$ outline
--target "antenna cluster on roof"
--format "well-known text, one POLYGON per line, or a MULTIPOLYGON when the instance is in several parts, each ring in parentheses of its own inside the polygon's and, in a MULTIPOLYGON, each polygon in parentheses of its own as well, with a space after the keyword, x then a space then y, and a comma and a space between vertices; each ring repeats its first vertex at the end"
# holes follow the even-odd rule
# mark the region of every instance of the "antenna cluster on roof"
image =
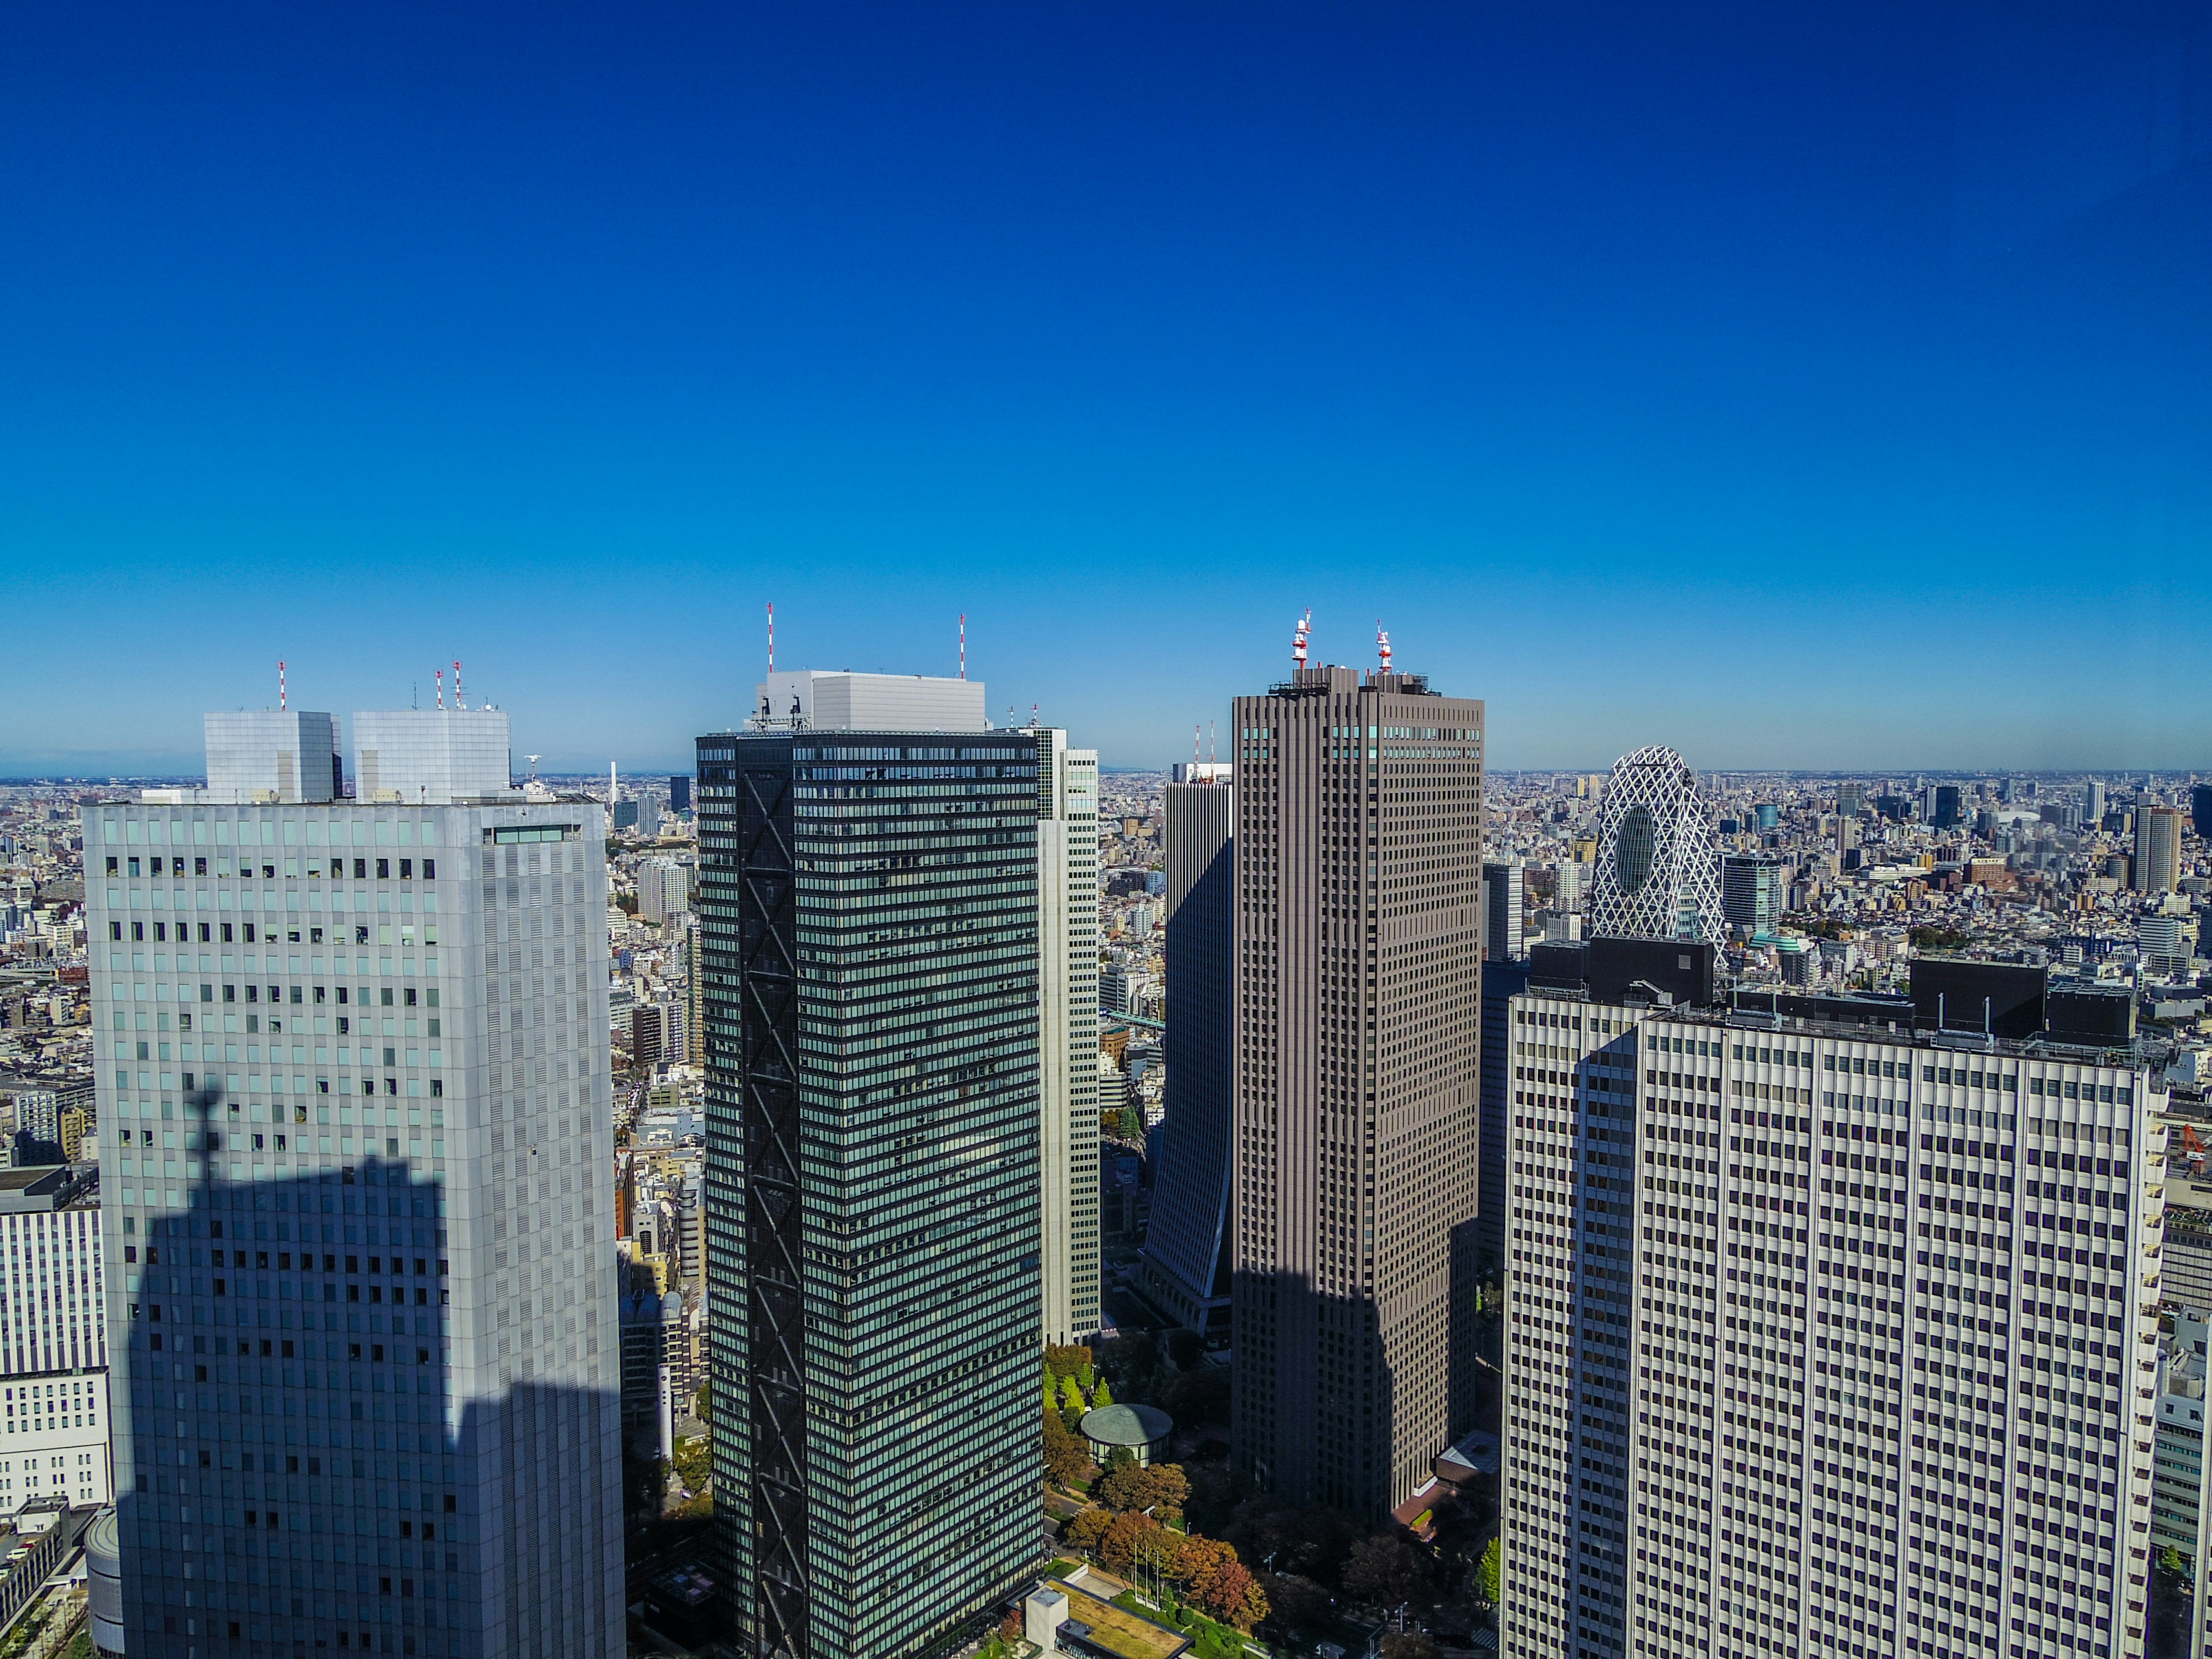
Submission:
POLYGON ((1390 673, 1392 666, 1392 650, 1388 632, 1383 628, 1378 618, 1376 636, 1380 668, 1380 672, 1384 674, 1390 673))
POLYGON ((1302 617, 1294 623, 1294 634, 1292 647, 1292 658, 1294 668, 1304 668, 1307 662, 1311 611, 1309 606, 1302 617))

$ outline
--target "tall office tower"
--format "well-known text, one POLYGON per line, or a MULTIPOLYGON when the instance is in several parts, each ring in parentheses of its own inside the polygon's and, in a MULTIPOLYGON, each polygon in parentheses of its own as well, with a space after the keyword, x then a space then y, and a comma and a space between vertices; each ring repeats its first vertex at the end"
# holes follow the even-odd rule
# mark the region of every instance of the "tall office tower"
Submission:
MULTIPOLYGON (((506 787, 504 729, 489 733, 499 763, 468 769, 493 719, 471 712, 462 743, 387 743, 373 768, 386 799, 267 805, 182 797, 84 809, 91 978, 100 1052, 99 1117, 116 1151, 102 1158, 108 1330, 118 1364, 115 1450, 128 1644, 134 1659, 359 1650, 447 1659, 497 1654, 619 1655, 623 1644, 616 1328, 605 1173, 611 1163, 604 822, 595 804, 523 799, 506 787)), ((355 716, 357 737, 420 728, 406 713, 355 716)))
POLYGON ((1038 799, 1036 889, 1039 909, 1038 986, 1042 1328, 1046 1342, 1065 1344, 1085 1340, 1100 1328, 1102 1293, 1099 1205, 1098 989, 1100 935, 1097 752, 1067 748, 1065 732, 1037 727, 1038 799))
POLYGON ((1236 700, 1236 818, 1233 1331, 1238 1360, 1232 1411, 1234 1455, 1253 1482, 1295 1503, 1324 1502, 1377 1516, 1413 1492, 1447 1441, 1449 1371, 1472 1361, 1472 1319, 1454 1319, 1455 1264, 1473 1267, 1478 1115, 1483 704, 1434 695, 1419 675, 1300 665, 1268 695, 1236 700))
POLYGON ((982 684, 884 676, 778 673, 761 688, 750 727, 697 740, 708 1057, 707 1241, 715 1423, 716 1523, 738 1651, 771 1659, 918 1654, 992 1607, 1037 1560, 1036 1370, 1040 1320, 1039 732, 988 728, 982 684))
POLYGON ((1675 750, 1651 744, 1619 760, 1604 798, 1587 930, 1589 937, 1717 940, 1724 928, 1707 809, 1692 773, 1675 750))
POLYGON ((1234 787, 1230 763, 1179 764, 1164 798, 1166 1029, 1164 1118, 1158 1135, 1151 1218, 1141 1260, 1144 1293, 1163 1312, 1212 1342, 1228 1339, 1231 1312, 1227 1229, 1230 1212, 1234 971, 1234 787))
POLYGON ((1902 999, 1766 995, 1757 1012, 1721 1009, 1660 963, 1622 963, 1598 940, 1582 961, 1540 959, 1515 1011, 1515 1183, 1507 1284, 1502 1650, 1510 1655, 2011 1655, 2142 1653, 2163 1133, 2152 1073, 2132 1048, 2083 1045, 2035 978, 2021 1006, 2034 1036, 1963 1036, 1913 1026, 1902 999))
MULTIPOLYGON (((1486 960, 1481 985, 1482 1036, 1480 1094, 1480 1118, 1477 1236, 1481 1253, 1481 1272, 1486 1273, 1504 1261, 1510 1152, 1510 1000, 1528 984, 1528 962, 1525 957, 1513 961, 1486 960)), ((1455 1428, 1465 1421, 1456 1404, 1453 1412, 1455 1428)))
POLYGON ((1486 961, 1498 963, 1517 960, 1525 954, 1523 932, 1524 899, 1523 868, 1517 861, 1488 862, 1483 866, 1485 952, 1486 961))
POLYGON ((2175 891, 2179 883, 2182 815, 2177 808, 2144 804, 2136 809, 2133 887, 2139 891, 2154 893, 2175 891))
POLYGON ((1579 913, 1584 907, 1584 890, 1588 866, 1569 860, 1563 860, 1554 866, 1554 884, 1553 908, 1561 912, 1579 913))
POLYGON ((0 1306, 0 1508, 10 1511, 35 1498, 59 1497, 76 1505, 106 1504, 113 1496, 104 1254, 96 1180, 63 1166, 0 1170, 0 1237, 4 1237, 9 1288, 0 1306))
POLYGON ((1865 810, 1866 799, 1864 785, 1857 783, 1845 783, 1838 785, 1836 792, 1836 810, 1839 817, 1849 817, 1856 816, 1865 810))
POLYGON ((1932 787, 1932 811, 1929 818, 1934 828, 1941 829, 1958 827, 1963 821, 1962 795, 1959 787, 1952 785, 1938 785, 1932 787))
POLYGON ((2084 819, 2085 826, 2094 830, 2101 823, 2106 810, 2106 787, 2101 781, 2091 780, 2085 785, 2085 803, 2084 819))
POLYGON ((1763 856, 1731 854, 1723 858, 1722 871, 1722 908, 1726 923, 1747 933, 1771 933, 1778 927, 1784 911, 1782 867, 1778 860, 1763 856))
POLYGON ((274 802, 287 804, 329 802, 339 793, 336 720, 327 713, 262 710, 209 713, 204 716, 208 799, 234 803, 274 802))
POLYGON ((691 1064, 703 1066, 705 1048, 702 957, 703 929, 696 915, 687 915, 684 920, 684 941, 687 969, 685 1009, 686 1060, 691 1064))
POLYGON ((672 812, 681 813, 691 810, 692 799, 692 778, 688 775, 674 775, 669 778, 670 809, 672 812))
POLYGON ((2192 784, 2191 793, 2192 824, 2199 838, 2212 842, 2212 783, 2199 783, 2192 784))
POLYGON ((681 916, 690 908, 692 866, 672 857, 656 856, 642 860, 638 866, 639 915, 645 920, 661 924, 681 916))

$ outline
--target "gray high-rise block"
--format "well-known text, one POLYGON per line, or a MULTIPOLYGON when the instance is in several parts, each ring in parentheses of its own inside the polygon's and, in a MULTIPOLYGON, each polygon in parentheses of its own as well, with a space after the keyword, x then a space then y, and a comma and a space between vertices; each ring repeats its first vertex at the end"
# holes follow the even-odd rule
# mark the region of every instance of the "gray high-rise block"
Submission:
POLYGON ((116 1378, 115 1452, 127 1650, 136 1659, 361 1651, 451 1659, 523 1654, 611 1659, 623 1652, 618 1334, 615 1310, 603 809, 596 802, 237 805, 159 799, 84 809, 92 988, 98 1018, 106 1317, 116 1378))

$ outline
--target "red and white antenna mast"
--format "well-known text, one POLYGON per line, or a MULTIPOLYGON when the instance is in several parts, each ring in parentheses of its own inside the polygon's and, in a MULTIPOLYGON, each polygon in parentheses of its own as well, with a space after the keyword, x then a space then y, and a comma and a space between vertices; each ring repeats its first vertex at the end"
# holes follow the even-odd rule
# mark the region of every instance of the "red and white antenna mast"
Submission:
POLYGON ((1215 722, 1209 720, 1207 723, 1208 738, 1207 742, 1207 757, 1210 763, 1215 762, 1217 758, 1215 722))
POLYGON ((1383 629, 1379 618, 1377 623, 1377 645, 1381 672, 1387 675, 1392 671, 1392 650, 1388 632, 1383 629))
POLYGON ((465 705, 462 690, 462 665, 461 659, 453 659, 455 690, 455 702, 454 706, 456 709, 465 710, 465 705))
POLYGON ((443 667, 439 667, 434 671, 434 678, 436 687, 436 707, 441 712, 445 707, 443 697, 443 667))
POLYGON ((773 603, 769 602, 767 605, 768 672, 772 676, 775 672, 775 631, 773 603))
POLYGON ((1309 607, 1302 618, 1295 623, 1292 651, 1294 668, 1302 668, 1306 665, 1308 653, 1308 643, 1310 629, 1310 610, 1309 607))
POLYGON ((286 663, 281 659, 278 664, 280 692, 280 713, 284 711, 288 708, 286 684, 286 663))
POLYGON ((959 619, 959 678, 963 683, 966 678, 965 639, 965 613, 961 613, 959 619))

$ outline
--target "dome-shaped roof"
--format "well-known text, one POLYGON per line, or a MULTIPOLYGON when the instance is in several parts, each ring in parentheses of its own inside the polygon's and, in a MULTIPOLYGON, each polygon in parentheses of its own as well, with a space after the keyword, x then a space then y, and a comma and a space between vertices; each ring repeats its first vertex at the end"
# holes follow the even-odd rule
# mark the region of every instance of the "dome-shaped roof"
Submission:
POLYGON ((1088 1440, 1099 1444, 1134 1448, 1149 1445, 1165 1439, 1174 1430, 1170 1415, 1151 1406, 1116 1404, 1091 1409, 1081 1420, 1080 1431, 1088 1440))

